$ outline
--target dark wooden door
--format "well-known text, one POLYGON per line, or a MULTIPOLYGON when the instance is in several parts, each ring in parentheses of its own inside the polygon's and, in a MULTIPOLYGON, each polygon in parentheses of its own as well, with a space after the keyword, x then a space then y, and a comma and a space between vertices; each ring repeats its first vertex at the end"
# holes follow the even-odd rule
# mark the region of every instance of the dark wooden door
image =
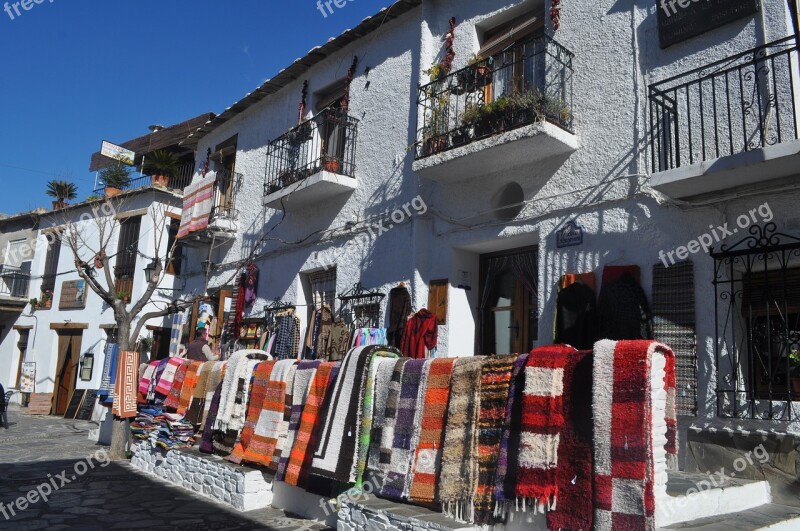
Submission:
POLYGON ((82 332, 59 332, 59 353, 56 370, 54 408, 53 414, 59 416, 63 416, 67 408, 71 396, 75 388, 82 340, 82 332))

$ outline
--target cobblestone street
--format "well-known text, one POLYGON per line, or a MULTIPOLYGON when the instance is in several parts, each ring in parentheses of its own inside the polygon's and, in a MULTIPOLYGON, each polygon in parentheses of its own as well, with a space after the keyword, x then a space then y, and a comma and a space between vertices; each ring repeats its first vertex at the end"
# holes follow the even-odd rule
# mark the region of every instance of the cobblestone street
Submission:
POLYGON ((289 517, 281 511, 271 509, 240 513, 138 473, 127 463, 107 463, 103 449, 87 439, 87 430, 93 426, 88 423, 51 417, 33 417, 13 408, 9 413, 10 429, 0 428, 0 504, 0 530, 68 529, 96 530, 111 529, 268 529, 316 531, 325 528, 318 524, 289 517), (47 488, 42 485, 56 486, 47 501, 37 500, 37 486, 46 494, 47 488), (37 502, 29 505, 16 501, 34 492, 30 499, 37 502))

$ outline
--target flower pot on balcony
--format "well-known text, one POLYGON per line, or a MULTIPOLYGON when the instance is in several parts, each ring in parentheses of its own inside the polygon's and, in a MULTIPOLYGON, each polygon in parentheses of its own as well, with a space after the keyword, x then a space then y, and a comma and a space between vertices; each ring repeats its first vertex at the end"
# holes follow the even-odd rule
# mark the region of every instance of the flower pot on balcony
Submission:
POLYGON ((423 151, 425 155, 429 155, 437 153, 444 150, 446 147, 447 143, 445 138, 441 136, 425 139, 423 145, 423 151))
POLYGON ((470 131, 468 127, 462 127, 452 132, 452 146, 460 146, 466 144, 470 141, 470 131))
POLYGON ((170 178, 164 175, 152 175, 151 178, 151 185, 155 187, 163 188, 167 188, 169 186, 170 178))
POLYGON ((340 164, 339 160, 332 158, 326 158, 324 164, 325 171, 333 173, 338 173, 340 168, 340 164))
POLYGON ((122 190, 118 188, 107 186, 105 188, 105 194, 106 198, 112 198, 121 194, 122 190))

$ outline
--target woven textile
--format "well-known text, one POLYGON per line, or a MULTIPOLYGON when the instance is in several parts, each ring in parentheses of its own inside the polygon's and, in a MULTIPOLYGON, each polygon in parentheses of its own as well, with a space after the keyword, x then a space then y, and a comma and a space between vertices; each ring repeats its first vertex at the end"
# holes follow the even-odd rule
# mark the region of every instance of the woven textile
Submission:
POLYGON ((231 420, 234 410, 239 385, 248 369, 248 364, 249 360, 245 352, 236 352, 229 358, 222 385, 222 390, 219 407, 216 418, 214 428, 216 430, 226 430, 228 424, 231 420))
POLYGON ((494 489, 495 509, 495 518, 505 520, 510 512, 516 507, 516 496, 517 474, 519 463, 519 450, 521 439, 520 435, 522 420, 522 402, 525 380, 525 370, 528 354, 517 356, 514 365, 509 390, 509 399, 507 403, 494 489))
POLYGON ((363 477, 367 464, 371 440, 373 433, 373 423, 376 406, 375 398, 379 379, 383 380, 388 373, 390 377, 397 360, 391 357, 375 356, 371 365, 366 385, 366 391, 364 397, 359 431, 358 452, 355 464, 355 488, 361 488, 363 477))
POLYGON ((335 321, 332 327, 327 348, 328 358, 331 361, 338 361, 343 359, 347 352, 350 341, 350 331, 346 323, 342 321, 335 321))
MULTIPOLYGON (((594 529, 601 530, 623 529, 630 530, 655 530, 654 512, 655 508, 656 458, 674 458, 676 449, 674 386, 674 354, 664 345, 649 341, 615 341, 604 340, 595 344, 593 365, 594 371, 593 402, 594 432, 594 529)), ((663 469, 667 463, 660 463, 663 469)))
MULTIPOLYGON (((101 402, 105 404, 113 403, 113 395, 116 378, 116 368, 118 353, 118 344, 108 342, 104 351, 105 357, 101 384, 98 392, 98 396, 101 402)), ((147 390, 142 391, 140 382, 140 387, 139 392, 146 396, 147 390)))
POLYGON ((202 364, 198 372, 198 378, 197 383, 192 391, 189 404, 184 419, 196 425, 200 423, 202 419, 206 393, 209 379, 217 362, 207 362, 202 364))
POLYGON ((185 378, 190 366, 190 362, 185 362, 178 367, 175 374, 172 385, 166 399, 163 404, 165 408, 177 409, 185 378))
POLYGON ((368 372, 373 356, 381 356, 396 357, 400 354, 394 349, 380 346, 370 346, 353 348, 343 360, 341 369, 334 387, 331 401, 314 455, 310 474, 344 483, 355 483, 354 464, 357 448, 359 421, 368 372))
POLYGON ((392 446, 394 439, 394 432, 399 404, 402 377, 405 365, 408 363, 409 359, 401 359, 396 361, 389 383, 387 396, 382 419, 378 418, 374 420, 373 427, 374 432, 368 462, 368 468, 373 475, 374 480, 377 484, 377 491, 381 490, 389 472, 392 454, 392 446))
POLYGON ((184 199, 180 225, 177 237, 179 239, 184 237, 193 232, 204 229, 208 226, 210 214, 213 206, 214 191, 215 179, 203 178, 190 183, 184 190, 184 199))
POLYGON ((416 452, 420 442, 422 427, 422 420, 429 375, 433 359, 429 359, 424 362, 418 388, 417 400, 414 415, 412 436, 409 448, 409 453, 404 480, 403 499, 410 499, 411 488, 413 481, 413 465, 415 460, 416 452))
POLYGON ((522 400, 523 410, 521 428, 521 440, 519 454, 518 480, 516 493, 524 508, 532 508, 533 511, 542 513, 555 507, 558 495, 557 477, 558 451, 561 431, 564 425, 563 398, 564 369, 569 355, 576 351, 572 347, 561 345, 535 348, 528 357, 525 369, 525 384, 522 400))
POLYGON ((482 366, 480 400, 480 409, 478 425, 478 460, 479 472, 475 500, 475 522, 479 525, 490 525, 494 523, 494 483, 498 462, 513 370, 516 357, 512 356, 489 357, 482 366))
POLYGON ((285 472, 284 481, 288 484, 296 486, 302 486, 311 463, 313 452, 314 436, 323 420, 320 414, 323 409, 328 392, 338 373, 339 362, 323 362, 316 370, 301 416, 300 422, 285 472))
POLYGON ((564 368, 564 396, 563 404, 565 423, 561 433, 558 453, 562 458, 558 465, 556 477, 559 495, 556 508, 547 514, 548 528, 553 529, 578 530, 588 530, 592 528, 593 514, 592 498, 586 494, 592 492, 593 478, 593 458, 591 395, 593 375, 591 350, 571 353, 564 368))
POLYGON ((205 362, 194 361, 189 364, 188 370, 184 379, 183 385, 180 396, 177 410, 178 414, 185 415, 191 400, 194 390, 198 383, 199 379, 199 372, 205 362))
POLYGON ((156 388, 165 370, 170 366, 169 359, 165 359, 158 362, 155 372, 148 388, 146 398, 148 402, 155 402, 160 396, 163 404, 163 395, 157 395, 156 388))
POLYGON ((676 362, 676 388, 678 392, 676 399, 676 407, 679 415, 697 415, 697 349, 693 262, 683 262, 668 267, 658 264, 653 267, 653 281, 652 302, 654 339, 669 346, 675 354, 676 362))
POLYGON ((474 521, 474 498, 477 488, 479 471, 477 442, 482 366, 485 358, 461 358, 457 360, 453 372, 442 456, 442 462, 440 480, 440 500, 444 514, 462 521, 474 521))
MULTIPOLYGON (((402 366, 403 360, 396 359, 388 364, 381 364, 378 369, 375 379, 374 404, 373 410, 372 429, 368 454, 367 465, 367 469, 371 471, 380 469, 380 450, 386 419, 387 406, 392 378, 398 365, 402 366)), ((397 390, 399 397, 399 383, 397 390)))
MULTIPOLYGON (((148 390, 153 379, 155 375, 156 369, 160 361, 155 361, 150 363, 149 363, 147 367, 144 372, 143 376, 140 378, 138 392, 144 397, 146 397, 148 390)), ((108 392, 106 392, 104 396, 108 396, 108 392)), ((98 397, 101 397, 100 393, 98 393, 98 397)))
MULTIPOLYGON (((246 420, 247 406, 250 395, 250 387, 253 373, 261 361, 257 360, 245 359, 243 363, 244 368, 235 382, 236 390, 233 396, 229 395, 228 400, 233 399, 233 404, 228 407, 229 414, 224 424, 217 428, 214 441, 214 447, 221 455, 229 455, 235 445, 246 420)), ((220 412, 225 404, 220 402, 220 412)), ((227 374, 223 386, 228 381, 227 374)), ((220 425, 219 415, 216 424, 220 425)))
POLYGON ((209 408, 207 414, 207 419, 203 428, 203 433, 200 448, 201 452, 210 454, 213 453, 213 436, 214 432, 213 428, 218 412, 220 404, 223 384, 221 382, 213 393, 213 397, 209 402, 209 408))
POLYGON ((138 365, 139 354, 136 352, 130 352, 126 351, 120 353, 117 365, 117 371, 112 412, 116 416, 123 419, 136 417, 137 413, 138 365))
POLYGON ((185 318, 183 313, 175 313, 172 318, 170 333, 169 356, 173 357, 177 356, 181 342, 183 331, 183 326, 185 318))
POLYGON ((238 464, 242 462, 245 450, 249 445, 254 433, 256 424, 260 415, 262 409, 271 375, 276 362, 272 361, 266 361, 259 364, 254 371, 245 423, 238 441, 227 460, 238 464))
POLYGON ((420 425, 419 443, 416 448, 412 470, 412 483, 410 491, 410 499, 417 502, 430 504, 437 501, 436 492, 436 484, 441 465, 442 440, 444 435, 445 421, 450 395, 450 384, 456 358, 441 358, 432 360, 428 374, 420 425))
POLYGON ((322 362, 318 361, 303 361, 297 365, 294 377, 293 390, 291 394, 291 407, 290 418, 285 446, 280 458, 278 469, 276 476, 276 481, 284 481, 286 470, 294 444, 300 424, 304 405, 308 399, 310 389, 317 370, 322 362))
POLYGON ((204 401, 204 407, 201 421, 201 425, 206 425, 211 406, 211 403, 216 390, 222 383, 228 366, 227 362, 216 362, 209 377, 206 387, 206 395, 204 401))
POLYGON ((156 392, 166 397, 168 396, 174 382, 177 371, 186 360, 179 358, 170 358, 167 362, 161 375, 156 385, 156 392))
POLYGON ((381 495, 387 498, 402 499, 406 476, 409 472, 412 455, 412 450, 411 446, 415 427, 414 422, 418 401, 420 384, 423 370, 426 360, 411 360, 405 364, 402 377, 400 392, 391 448, 391 461, 386 478, 381 490, 381 495))

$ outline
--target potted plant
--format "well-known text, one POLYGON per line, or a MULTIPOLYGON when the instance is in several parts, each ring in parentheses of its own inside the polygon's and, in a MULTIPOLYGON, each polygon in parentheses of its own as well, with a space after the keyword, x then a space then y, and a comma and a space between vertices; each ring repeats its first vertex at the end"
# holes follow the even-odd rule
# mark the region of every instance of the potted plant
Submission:
POLYGON ((792 392, 795 396, 800 397, 800 350, 795 349, 790 351, 789 356, 790 367, 789 374, 792 392))
POLYGON ((431 82, 441 81, 445 78, 447 74, 447 70, 444 64, 440 63, 436 63, 428 69, 422 72, 429 76, 431 82))
POLYGON ((534 91, 518 91, 514 93, 509 97, 510 101, 512 126, 518 126, 528 124, 534 121, 535 117, 536 101, 536 96, 534 91))
POLYGON ((169 184, 170 180, 177 177, 180 161, 179 157, 173 153, 165 149, 161 149, 146 155, 143 167, 143 171, 151 175, 151 185, 166 188, 169 184))
POLYGON ((565 101, 545 94, 537 93, 535 97, 537 102, 536 107, 542 115, 542 119, 546 119, 555 120, 558 124, 566 127, 570 125, 572 121, 572 114, 570 109, 565 101))
POLYGON ((75 184, 67 181, 57 180, 51 180, 47 185, 47 189, 46 194, 56 200, 52 202, 53 210, 65 208, 68 204, 67 201, 75 199, 77 196, 78 189, 75 184))
POLYGON ((108 199, 120 194, 124 188, 128 186, 130 182, 129 168, 124 162, 117 160, 111 165, 101 171, 100 176, 105 186, 105 194, 108 199))
POLYGON ((340 159, 326 155, 323 158, 323 163, 325 171, 333 173, 338 173, 340 169, 340 159))
POLYGON ((294 145, 299 145, 310 140, 312 137, 312 127, 310 121, 305 121, 287 133, 287 140, 294 145))

